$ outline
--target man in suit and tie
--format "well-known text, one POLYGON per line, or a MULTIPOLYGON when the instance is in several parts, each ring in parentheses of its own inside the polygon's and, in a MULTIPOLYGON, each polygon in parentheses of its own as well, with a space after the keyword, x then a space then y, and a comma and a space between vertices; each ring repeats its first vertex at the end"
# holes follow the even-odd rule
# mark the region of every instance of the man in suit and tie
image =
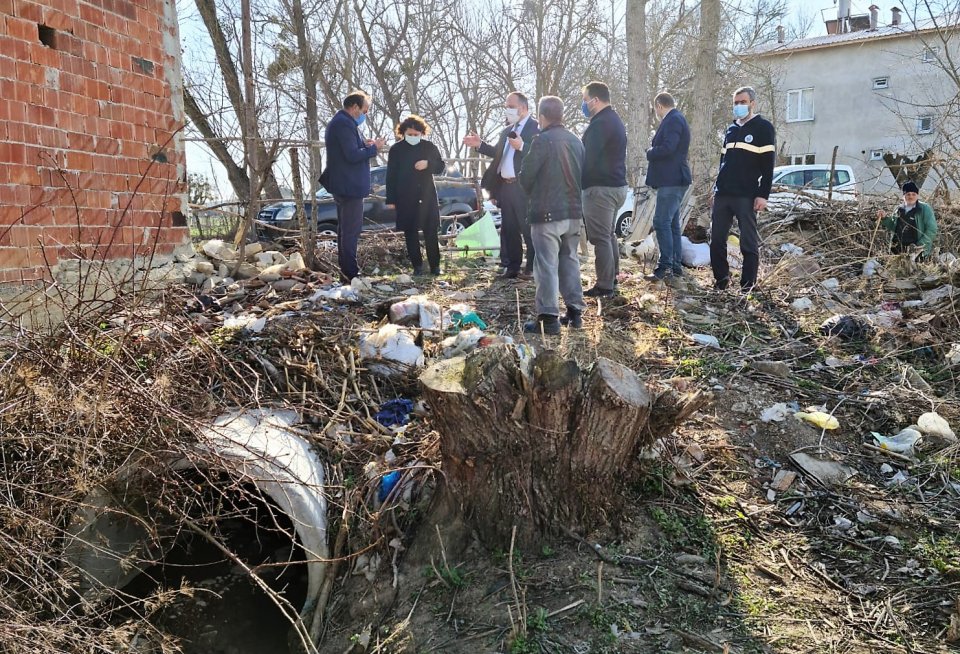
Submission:
POLYGON ((530 234, 530 228, 526 221, 527 209, 527 199, 525 191, 517 181, 524 155, 528 150, 532 140, 539 132, 538 122, 530 115, 528 97, 522 93, 515 91, 508 95, 505 102, 504 117, 507 126, 501 133, 495 146, 484 141, 476 134, 469 134, 463 140, 464 144, 493 159, 483 176, 481 185, 497 203, 501 211, 501 262, 504 267, 503 278, 511 279, 519 277, 531 278, 535 253, 530 234), (525 267, 523 263, 523 245, 526 241, 527 258, 525 267))

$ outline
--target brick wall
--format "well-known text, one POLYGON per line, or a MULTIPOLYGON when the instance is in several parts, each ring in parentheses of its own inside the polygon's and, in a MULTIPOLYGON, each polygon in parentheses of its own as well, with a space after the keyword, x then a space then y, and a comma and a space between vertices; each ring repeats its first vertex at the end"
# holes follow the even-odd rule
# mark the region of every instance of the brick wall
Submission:
POLYGON ((178 131, 183 119, 178 36, 174 0, 0 0, 0 299, 4 288, 42 286, 58 278, 58 270, 77 266, 78 261, 164 261, 188 241, 182 181, 185 176, 183 150, 178 131))

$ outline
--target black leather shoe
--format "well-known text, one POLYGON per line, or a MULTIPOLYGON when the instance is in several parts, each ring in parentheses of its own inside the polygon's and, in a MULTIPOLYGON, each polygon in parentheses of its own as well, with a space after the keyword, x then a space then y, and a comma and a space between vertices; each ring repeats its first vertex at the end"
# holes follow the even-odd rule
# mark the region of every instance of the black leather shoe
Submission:
POLYGON ((440 268, 432 268, 431 271, 431 275, 435 276, 439 276, 442 274, 440 268))
POLYGON ((582 312, 568 307, 565 315, 559 318, 560 324, 572 329, 582 329, 583 325, 582 318, 582 312))
POLYGON ((422 266, 417 266, 413 268, 413 271, 412 276, 421 276, 425 273, 422 266))
POLYGON ((616 294, 614 289, 606 289, 600 288, 595 285, 591 288, 583 292, 584 297, 612 297, 616 294))
POLYGON ((520 275, 519 271, 515 270, 508 270, 498 276, 498 279, 515 279, 520 275))
POLYGON ((546 314, 539 314, 536 320, 529 321, 524 324, 523 331, 526 333, 540 334, 541 332, 546 335, 557 335, 561 333, 561 323, 557 316, 546 314))

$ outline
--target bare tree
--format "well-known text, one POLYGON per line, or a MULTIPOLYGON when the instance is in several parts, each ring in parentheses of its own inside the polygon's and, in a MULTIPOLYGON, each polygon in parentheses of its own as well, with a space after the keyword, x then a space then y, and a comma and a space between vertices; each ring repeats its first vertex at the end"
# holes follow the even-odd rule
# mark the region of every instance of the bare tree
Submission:
POLYGON ((693 108, 691 124, 692 140, 691 168, 696 187, 702 190, 708 182, 709 170, 717 151, 717 136, 713 119, 713 108, 716 104, 717 84, 717 63, 719 48, 721 5, 720 0, 702 0, 700 7, 700 24, 697 56, 694 80, 693 108))
POLYGON ((628 179, 633 185, 637 185, 645 159, 644 154, 648 139, 649 120, 647 107, 650 101, 648 89, 649 67, 649 57, 646 38, 646 12, 647 0, 627 0, 626 15, 628 84, 627 85, 627 108, 630 115, 628 141, 629 146, 627 171, 628 179))

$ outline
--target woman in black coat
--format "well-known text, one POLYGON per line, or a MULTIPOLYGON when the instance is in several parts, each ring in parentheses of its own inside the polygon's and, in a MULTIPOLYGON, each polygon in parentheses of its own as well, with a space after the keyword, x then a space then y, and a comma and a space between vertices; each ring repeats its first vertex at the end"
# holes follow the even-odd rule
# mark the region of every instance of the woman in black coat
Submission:
POLYGON ((423 231, 430 271, 434 275, 440 275, 440 254, 438 238, 440 219, 437 192, 432 175, 444 172, 445 165, 436 146, 423 138, 430 130, 424 119, 416 115, 410 115, 395 130, 399 141, 389 149, 386 185, 386 201, 388 206, 396 206, 396 228, 404 232, 407 250, 415 275, 423 274, 423 260, 420 248, 419 231, 423 231))

